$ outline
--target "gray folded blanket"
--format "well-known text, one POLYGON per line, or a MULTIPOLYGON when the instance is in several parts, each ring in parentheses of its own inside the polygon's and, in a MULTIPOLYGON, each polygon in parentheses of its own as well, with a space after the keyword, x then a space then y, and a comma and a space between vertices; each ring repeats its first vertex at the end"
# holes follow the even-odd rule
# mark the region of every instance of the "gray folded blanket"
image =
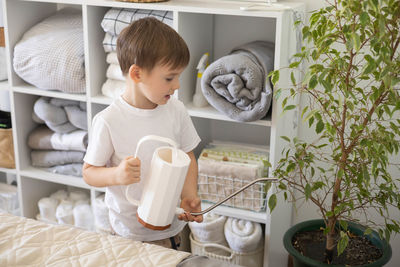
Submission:
POLYGON ((235 48, 231 52, 229 55, 220 58, 209 65, 203 74, 201 82, 202 90, 205 97, 210 104, 219 111, 234 120, 245 122, 258 120, 265 117, 270 107, 272 98, 272 87, 267 74, 274 69, 274 44, 269 42, 261 41, 254 41, 235 48))
POLYGON ((45 125, 41 125, 33 130, 28 137, 28 146, 35 150, 65 150, 82 151, 86 151, 87 145, 88 139, 87 141, 88 136, 87 131, 79 130, 75 130, 71 132, 63 134, 61 133, 56 133, 52 131, 47 127, 45 125))
POLYGON ((49 151, 43 150, 32 150, 31 153, 32 166, 37 167, 51 167, 61 165, 76 163, 83 163, 84 152, 76 151, 69 151, 47 150, 49 151))

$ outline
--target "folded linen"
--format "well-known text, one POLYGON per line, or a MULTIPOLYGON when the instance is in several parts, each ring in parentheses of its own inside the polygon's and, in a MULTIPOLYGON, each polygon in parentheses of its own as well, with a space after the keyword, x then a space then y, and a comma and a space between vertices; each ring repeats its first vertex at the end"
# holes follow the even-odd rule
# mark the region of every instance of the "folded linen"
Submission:
POLYGON ((116 99, 124 92, 126 87, 126 83, 118 80, 109 79, 108 78, 104 84, 103 83, 102 90, 102 94, 106 96, 111 98, 116 99))
POLYGON ((88 136, 87 132, 82 130, 76 130, 69 133, 61 134, 63 133, 56 133, 52 131, 47 127, 42 125, 33 130, 28 137, 28 146, 33 149, 44 150, 65 150, 86 151, 87 146, 88 142, 87 140, 88 136))
POLYGON ((123 29, 129 25, 134 21, 146 17, 153 17, 163 22, 173 28, 173 11, 154 10, 136 9, 112 8, 107 11, 103 18, 101 22, 101 26, 105 32, 112 34, 110 35, 118 36, 123 29))
POLYGON ((117 80, 125 82, 126 80, 125 76, 122 73, 122 71, 119 64, 109 64, 109 65, 106 72, 106 77, 109 79, 117 80))
POLYGON ((42 218, 48 221, 56 222, 57 221, 56 216, 56 210, 59 203, 59 199, 44 197, 46 198, 41 198, 38 202, 38 206, 41 217, 42 218))
POLYGON ((233 49, 229 55, 220 58, 207 67, 203 74, 201 82, 202 90, 205 97, 210 104, 219 111, 234 120, 241 121, 254 121, 263 118, 267 113, 270 107, 272 98, 272 90, 271 85, 267 76, 269 72, 273 70, 274 64, 273 60, 274 56, 274 44, 262 41, 255 41, 243 45, 233 49))
POLYGON ((56 150, 50 151, 52 150, 31 150, 31 156, 32 166, 37 167, 52 167, 54 166, 75 163, 83 163, 84 152, 76 151, 60 151, 56 150))
POLYGON ((227 217, 215 214, 212 211, 203 215, 203 222, 201 223, 193 222, 189 222, 189 227, 193 235, 194 239, 200 242, 207 243, 216 243, 225 246, 229 245, 228 244, 225 238, 224 231, 224 227, 227 217))
POLYGON ((108 33, 105 33, 102 44, 103 44, 104 51, 108 53, 109 52, 115 52, 116 50, 117 44, 116 46, 118 36, 114 36, 108 33))
POLYGON ((59 174, 65 175, 72 176, 82 177, 82 172, 83 164, 75 163, 72 164, 58 165, 57 165, 50 168, 47 168, 47 171, 54 173, 59 174))
POLYGON ((94 219, 91 207, 89 204, 76 204, 73 209, 74 225, 77 227, 83 228, 89 230, 94 230, 94 219))
POLYGON ((74 205, 72 201, 66 200, 62 200, 60 204, 57 206, 56 211, 56 217, 59 224, 63 224, 74 225, 74 221, 73 210, 74 205))
POLYGON ((109 52, 108 54, 107 52, 106 61, 109 64, 114 64, 119 65, 118 56, 117 58, 117 53, 115 52, 109 52))
POLYGON ((233 218, 228 218, 225 224, 224 229, 225 237, 231 249, 238 252, 252 252, 259 248, 263 243, 263 241, 261 225, 258 223, 245 220, 233 218))

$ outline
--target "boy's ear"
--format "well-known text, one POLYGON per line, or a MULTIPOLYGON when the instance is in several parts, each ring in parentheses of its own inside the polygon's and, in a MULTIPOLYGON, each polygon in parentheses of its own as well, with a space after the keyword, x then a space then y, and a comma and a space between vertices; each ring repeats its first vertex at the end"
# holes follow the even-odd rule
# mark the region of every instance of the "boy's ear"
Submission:
POLYGON ((136 66, 138 65, 133 64, 129 69, 128 76, 136 83, 140 82, 141 80, 141 71, 140 67, 136 66))

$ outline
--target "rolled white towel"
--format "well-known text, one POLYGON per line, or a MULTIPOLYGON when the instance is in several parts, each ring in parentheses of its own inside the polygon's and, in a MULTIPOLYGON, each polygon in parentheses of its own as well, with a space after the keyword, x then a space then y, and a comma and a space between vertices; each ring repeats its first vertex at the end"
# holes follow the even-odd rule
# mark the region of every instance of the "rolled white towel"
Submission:
POLYGON ((102 86, 102 94, 106 96, 111 98, 116 99, 123 93, 126 87, 126 83, 122 81, 110 79, 107 79, 105 83, 102 86))
POLYGON ((86 203, 82 203, 82 201, 81 201, 75 205, 73 209, 74 225, 77 227, 83 228, 89 230, 94 230, 94 219, 91 207, 90 205, 86 203))
POLYGON ((227 218, 224 229, 225 237, 231 249, 238 252, 250 252, 254 251, 262 245, 262 233, 261 224, 253 222, 234 218, 227 218))
POLYGON ((109 65, 106 72, 106 77, 109 79, 117 80, 125 82, 126 81, 126 77, 123 74, 119 64, 109 64, 109 65))
POLYGON ((72 201, 67 200, 63 200, 57 207, 56 212, 56 217, 59 224, 63 224, 74 225, 74 221, 73 210, 74 205, 72 201))
POLYGON ((225 238, 224 231, 224 226, 226 221, 226 217, 209 212, 204 215, 202 223, 193 222, 189 222, 189 227, 193 235, 194 239, 200 242, 207 243, 215 243, 226 246, 228 245, 225 238))
POLYGON ((59 201, 60 203, 63 200, 67 200, 68 198, 68 192, 65 190, 61 189, 55 192, 50 195, 50 198, 53 198, 59 201))
POLYGON ((105 203, 104 198, 105 200, 105 194, 101 194, 95 198, 93 205, 93 209, 95 224, 97 230, 99 229, 102 231, 108 232, 111 231, 111 226, 109 220, 108 214, 109 212, 108 208, 105 203))
POLYGON ((77 190, 73 191, 70 191, 69 194, 69 200, 73 201, 75 203, 79 201, 89 201, 89 195, 85 192, 77 190))
POLYGON ((41 199, 38 202, 38 206, 41 218, 47 221, 56 222, 57 222, 56 215, 56 210, 59 202, 60 201, 54 198, 48 198, 46 197, 41 199))
POLYGON ((107 52, 106 62, 109 64, 115 64, 119 65, 118 56, 117 58, 117 53, 115 52, 109 52, 108 54, 107 52))

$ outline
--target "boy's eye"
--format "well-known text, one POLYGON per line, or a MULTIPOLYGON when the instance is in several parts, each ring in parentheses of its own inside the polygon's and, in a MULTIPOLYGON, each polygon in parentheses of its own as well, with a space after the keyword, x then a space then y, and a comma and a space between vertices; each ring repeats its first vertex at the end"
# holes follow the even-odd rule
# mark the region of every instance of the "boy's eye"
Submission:
POLYGON ((169 82, 173 80, 173 78, 167 78, 165 79, 169 82))

